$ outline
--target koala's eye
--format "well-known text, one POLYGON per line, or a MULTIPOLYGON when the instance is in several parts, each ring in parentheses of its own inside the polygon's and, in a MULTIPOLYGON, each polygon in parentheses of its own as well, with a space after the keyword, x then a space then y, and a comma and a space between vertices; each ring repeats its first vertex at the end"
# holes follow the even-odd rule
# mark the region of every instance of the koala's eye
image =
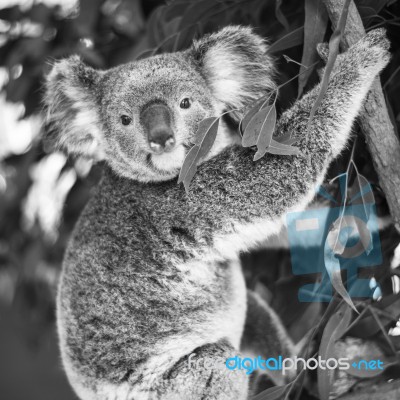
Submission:
POLYGON ((190 100, 189 98, 185 98, 181 100, 180 104, 180 108, 185 109, 186 109, 190 108, 191 104, 190 100))
POLYGON ((121 117, 121 121, 123 125, 128 125, 132 122, 132 118, 126 115, 122 115, 121 117))

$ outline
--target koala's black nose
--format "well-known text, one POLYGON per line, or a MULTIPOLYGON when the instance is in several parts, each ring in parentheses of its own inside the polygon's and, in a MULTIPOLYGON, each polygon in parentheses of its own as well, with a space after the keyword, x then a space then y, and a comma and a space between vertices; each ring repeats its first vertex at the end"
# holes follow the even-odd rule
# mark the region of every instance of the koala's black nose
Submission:
POLYGON ((160 103, 154 103, 144 108, 141 114, 141 121, 143 125, 151 151, 157 154, 170 151, 175 147, 175 140, 174 133, 171 126, 171 112, 167 105, 160 103))
POLYGON ((161 154, 165 151, 167 152, 173 149, 175 145, 175 140, 172 131, 165 130, 167 131, 159 131, 151 132, 149 136, 149 145, 151 150, 157 154, 161 154))

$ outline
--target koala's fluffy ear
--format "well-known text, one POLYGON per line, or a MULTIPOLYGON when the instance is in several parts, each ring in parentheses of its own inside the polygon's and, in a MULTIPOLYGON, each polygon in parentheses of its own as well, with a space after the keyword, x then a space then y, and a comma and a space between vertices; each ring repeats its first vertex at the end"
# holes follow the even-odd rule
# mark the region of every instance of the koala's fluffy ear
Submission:
POLYGON ((44 100, 45 112, 45 134, 44 141, 46 149, 62 149, 70 154, 80 155, 98 160, 103 159, 103 144, 104 140, 96 97, 96 89, 102 72, 94 70, 83 63, 77 55, 72 57, 56 62, 46 79, 44 100))
POLYGON ((189 50, 189 56, 195 63, 216 98, 223 103, 226 109, 241 108, 247 105, 251 101, 264 95, 275 87, 273 79, 274 74, 273 59, 266 54, 267 48, 266 42, 249 27, 229 26, 216 33, 207 35, 195 42, 189 50))

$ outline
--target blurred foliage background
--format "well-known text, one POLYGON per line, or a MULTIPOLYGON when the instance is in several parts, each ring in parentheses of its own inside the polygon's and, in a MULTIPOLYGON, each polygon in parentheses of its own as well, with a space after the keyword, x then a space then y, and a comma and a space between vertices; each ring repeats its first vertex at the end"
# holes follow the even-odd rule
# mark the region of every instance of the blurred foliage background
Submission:
MULTIPOLYGON (((107 68, 142 57, 186 48, 194 38, 229 24, 252 25, 259 34, 268 38, 278 65, 278 84, 285 83, 298 74, 303 52, 305 5, 303 0, 178 0, 171 2, 158 0, 69 0, 0 0, 0 324, 0 397, 8 400, 45 399, 74 399, 61 369, 55 338, 54 298, 64 248, 75 222, 100 176, 101 167, 82 159, 68 159, 61 153, 47 154, 40 141, 42 125, 41 98, 43 79, 53 60, 77 53, 89 64, 97 68, 107 68), (288 62, 288 57, 298 62, 288 62)), ((298 304, 297 291, 304 278, 292 277, 289 251, 282 238, 272 238, 265 249, 243 256, 243 262, 249 286, 254 287, 273 303, 295 340, 300 339, 320 319, 325 307, 319 304, 298 304)), ((386 26, 392 45, 393 60, 382 76, 382 82, 392 122, 398 130, 400 120, 400 2, 391 0, 355 0, 366 30, 386 26)), ((390 216, 363 137, 359 131, 354 159, 360 172, 373 183, 378 212, 385 229, 380 233, 385 264, 374 275, 383 289, 383 296, 399 292, 399 274, 395 254, 400 238, 390 223, 390 216)), ((298 96, 298 80, 294 79, 280 90, 277 111, 285 110, 298 96)), ((331 168, 330 177, 346 170, 350 155, 349 150, 331 168)), ((319 79, 315 68, 308 81, 308 89, 319 79)), ((327 22, 325 35, 325 40, 329 39, 331 28, 327 22)), ((396 326, 396 319, 384 323, 388 328, 396 326)), ((390 304, 400 307, 397 297, 390 304)), ((374 338, 383 343, 382 336, 374 338)))

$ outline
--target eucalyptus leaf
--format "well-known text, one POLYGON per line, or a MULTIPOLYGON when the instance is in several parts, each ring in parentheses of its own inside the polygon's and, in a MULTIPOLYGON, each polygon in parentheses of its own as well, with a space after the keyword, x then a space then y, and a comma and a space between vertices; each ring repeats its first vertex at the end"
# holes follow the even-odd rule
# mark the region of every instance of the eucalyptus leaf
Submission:
POLYGON ((305 27, 301 26, 280 38, 269 47, 268 52, 273 54, 290 48, 298 46, 302 44, 304 39, 304 28, 305 27))
POLYGON ((266 149, 268 153, 278 155, 299 155, 301 154, 300 150, 296 147, 286 144, 278 142, 273 139, 272 139, 270 144, 267 149, 266 149))
MULTIPOLYGON (((386 311, 384 315, 379 314, 382 324, 386 327, 395 322, 399 320, 400 316, 400 293, 389 295, 371 305, 377 310, 381 310, 386 311)), ((358 337, 364 339, 370 338, 377 334, 381 329, 372 315, 365 315, 353 326, 349 332, 353 336, 358 337)))
MULTIPOLYGON (((204 119, 199 123, 198 128, 195 135, 191 140, 193 144, 201 145, 207 134, 213 125, 213 124, 219 120, 219 117, 209 117, 204 119)), ((218 130, 218 126, 217 124, 217 128, 218 130)))
POLYGON ((293 384, 292 382, 282 386, 277 386, 269 388, 258 394, 251 399, 253 400, 277 400, 282 399, 286 392, 293 384))
POLYGON ((363 206, 364 216, 364 220, 369 222, 371 209, 370 205, 375 203, 372 187, 368 181, 363 175, 359 174, 357 169, 352 161, 353 164, 356 170, 356 178, 354 182, 352 188, 352 192, 356 194, 350 198, 349 204, 355 204, 353 203, 360 198, 363 206))
POLYGON ((246 125, 242 139, 242 145, 243 147, 260 146, 268 145, 272 137, 273 132, 275 128, 276 120, 276 110, 274 105, 268 106, 255 113, 247 125, 246 125))
POLYGON ((372 18, 373 17, 378 16, 379 12, 386 6, 390 4, 390 0, 356 0, 357 8, 359 11, 362 18, 367 20, 366 22, 372 18))
POLYGON ((274 139, 276 142, 288 145, 291 145, 297 142, 298 140, 298 138, 293 138, 290 133, 288 133, 275 137, 274 138, 274 139))
POLYGON ((300 151, 297 147, 290 146, 298 140, 290 137, 290 134, 282 135, 281 137, 273 138, 273 134, 275 130, 277 117, 275 102, 271 105, 268 104, 268 100, 263 98, 258 100, 254 106, 250 109, 240 123, 240 127, 242 134, 242 147, 250 147, 257 146, 257 151, 254 157, 254 162, 260 159, 267 153, 279 155, 299 155, 300 151))
POLYGON ((286 139, 282 140, 278 137, 279 138, 275 138, 275 141, 278 143, 285 144, 290 146, 296 143, 299 140, 296 138, 292 138, 290 137, 286 139))
POLYGON ((265 156, 266 153, 277 155, 300 155, 301 153, 299 149, 295 147, 291 146, 287 146, 286 148, 275 146, 271 144, 270 146, 263 150, 258 150, 255 155, 253 159, 253 161, 257 161, 265 156))
POLYGON ((264 110, 270 110, 266 116, 265 121, 261 127, 261 131, 256 144, 259 151, 263 151, 269 147, 271 143, 273 134, 275 130, 277 118, 277 114, 275 104, 271 105, 264 110))
POLYGON ((210 117, 200 122, 195 138, 192 140, 195 144, 188 153, 185 159, 178 178, 178 184, 183 182, 186 192, 188 192, 190 184, 196 173, 198 164, 210 151, 215 141, 217 135, 220 117, 210 117))
MULTIPOLYGON (((319 355, 323 361, 336 356, 335 351, 335 342, 340 339, 350 324, 352 317, 352 310, 344 303, 330 318, 324 329, 319 349, 319 355)), ((319 368, 317 372, 318 376, 318 387, 319 395, 321 400, 329 400, 330 391, 333 374, 333 370, 319 368)))
POLYGON ((336 256, 335 249, 331 247, 330 242, 338 238, 340 230, 340 224, 335 224, 334 228, 328 233, 328 236, 325 242, 324 251, 324 258, 325 268, 328 274, 333 287, 337 291, 350 307, 354 309, 358 314, 358 311, 355 306, 352 300, 343 283, 341 272, 340 262, 336 256), (330 236, 335 239, 329 241, 330 236))
MULTIPOLYGON (((263 97, 259 99, 258 99, 253 106, 249 109, 248 110, 243 118, 240 123, 240 129, 242 136, 243 136, 246 129, 251 120, 254 116, 258 112, 262 109, 268 106, 268 99, 265 98, 267 97, 263 97)), ((250 147, 248 146, 243 146, 246 147, 250 147)))
POLYGON ((281 9, 282 3, 283 0, 276 0, 275 9, 275 15, 277 19, 282 25, 285 29, 287 31, 289 31, 290 27, 287 19, 281 9))
POLYGON ((194 145, 189 151, 186 156, 178 178, 178 185, 183 181, 186 192, 188 192, 188 190, 190 183, 194 177, 197 171, 198 160, 198 156, 200 149, 200 145, 194 145))

